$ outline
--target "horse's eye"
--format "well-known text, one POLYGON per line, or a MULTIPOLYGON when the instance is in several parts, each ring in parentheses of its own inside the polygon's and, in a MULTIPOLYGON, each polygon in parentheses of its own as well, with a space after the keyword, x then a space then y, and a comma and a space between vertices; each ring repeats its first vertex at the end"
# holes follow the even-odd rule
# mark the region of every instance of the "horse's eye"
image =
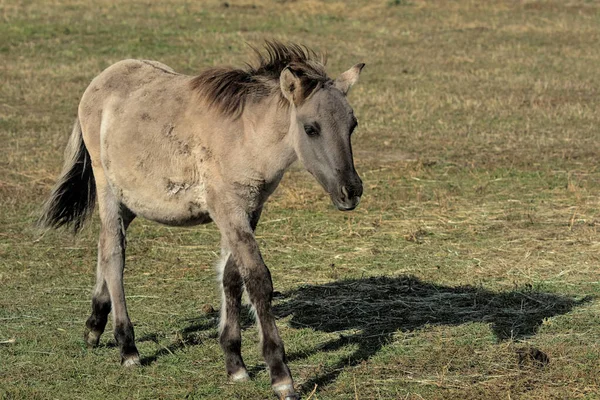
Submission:
POLYGON ((317 129, 314 126, 310 125, 304 125, 304 129, 306 134, 309 136, 317 136, 319 133, 317 129))

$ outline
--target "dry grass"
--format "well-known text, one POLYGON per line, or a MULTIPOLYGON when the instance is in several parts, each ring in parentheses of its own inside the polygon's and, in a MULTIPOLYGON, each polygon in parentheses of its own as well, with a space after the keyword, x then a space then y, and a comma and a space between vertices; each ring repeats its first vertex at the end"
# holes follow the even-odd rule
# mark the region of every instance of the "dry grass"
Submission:
POLYGON ((266 372, 256 349, 256 330, 245 316, 244 349, 254 380, 241 386, 226 384, 215 325, 218 303, 212 268, 218 249, 218 234, 213 226, 176 230, 136 219, 130 230, 126 284, 129 305, 145 366, 137 371, 122 371, 108 334, 99 350, 85 350, 80 337, 88 309, 95 261, 96 219, 76 239, 62 232, 38 233, 31 225, 60 168, 62 151, 82 92, 91 79, 109 64, 127 57, 158 59, 189 75, 205 66, 243 63, 250 54, 244 42, 256 44, 266 38, 297 41, 329 53, 329 70, 333 75, 360 61, 368 64, 350 98, 360 122, 354 141, 357 167, 365 183, 365 196, 359 209, 349 215, 335 212, 317 184, 297 166, 288 174, 263 215, 257 234, 279 293, 276 306, 293 373, 305 398, 315 399, 468 399, 504 399, 599 398, 598 366, 600 362, 599 253, 600 171, 598 167, 600 89, 600 6, 590 1, 325 1, 206 1, 127 2, 58 0, 51 2, 0 1, 0 139, 3 145, 0 163, 0 392, 4 398, 267 398, 271 395, 266 372))

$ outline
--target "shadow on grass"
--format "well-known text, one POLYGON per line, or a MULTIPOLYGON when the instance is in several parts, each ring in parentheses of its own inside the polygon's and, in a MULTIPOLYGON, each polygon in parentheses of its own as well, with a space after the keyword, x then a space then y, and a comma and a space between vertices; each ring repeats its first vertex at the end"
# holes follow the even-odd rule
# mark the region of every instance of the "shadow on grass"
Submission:
MULTIPOLYGON (((349 345, 356 345, 357 349, 351 355, 344 357, 325 371, 302 385, 299 390, 304 393, 310 392, 316 384, 320 390, 335 381, 344 368, 357 365, 369 359, 391 340, 395 332, 416 330, 426 325, 456 325, 472 322, 490 323, 493 331, 499 341, 510 339, 519 340, 534 335, 545 318, 567 313, 575 307, 590 301, 589 297, 578 300, 572 297, 529 290, 517 290, 509 292, 495 292, 471 286, 448 287, 424 282, 414 277, 383 277, 343 280, 321 285, 306 285, 277 296, 274 308, 275 315, 280 318, 291 316, 290 325, 294 328, 308 328, 325 332, 359 331, 358 333, 342 334, 337 338, 306 352, 288 354, 288 360, 304 359, 314 353, 335 351, 349 345)), ((149 365, 161 357, 174 353, 186 347, 202 344, 206 339, 216 339, 218 311, 211 311, 197 318, 186 321, 189 325, 177 333, 178 337, 173 343, 156 351, 153 355, 142 358, 141 365, 149 365)), ((241 312, 241 329, 246 329, 254 323, 252 314, 247 306, 241 312)), ((150 341, 159 342, 157 334, 149 334, 139 338, 137 342, 150 341)), ((264 364, 249 369, 251 378, 264 369, 264 364)), ((541 351, 538 360, 545 364, 549 361, 541 351)))
POLYGON ((306 353, 287 355, 290 360, 305 358, 311 354, 324 351, 334 351, 350 344, 357 345, 357 351, 343 358, 323 373, 304 383, 300 390, 305 393, 310 392, 316 384, 320 389, 335 381, 344 368, 357 365, 373 356, 391 339, 395 332, 415 330, 427 324, 440 325, 456 325, 471 322, 490 323, 493 331, 499 341, 510 339, 517 340, 534 335, 545 318, 567 313, 574 307, 587 302, 590 298, 579 300, 570 297, 527 290, 519 290, 498 293, 470 286, 452 287, 431 284, 414 277, 373 277, 361 279, 344 280, 322 285, 306 285, 282 295, 274 310, 278 317, 292 316, 289 324, 295 328, 307 328, 327 332, 354 330, 360 332, 339 337, 306 353))
MULTIPOLYGON (((158 358, 172 354, 188 346, 198 345, 203 343, 203 341, 210 338, 213 339, 217 337, 216 329, 216 312, 211 312, 198 319, 188 320, 192 324, 178 332, 178 337, 173 343, 158 350, 152 355, 143 357, 140 361, 143 366, 149 365, 158 360, 158 358)), ((159 344, 159 339, 157 334, 148 334, 141 337, 135 341, 139 342, 151 341, 159 344)))
MULTIPOLYGON (((212 310, 214 311, 206 312, 197 318, 183 320, 188 324, 184 329, 177 331, 177 338, 170 345, 162 347, 149 356, 143 357, 140 361, 143 366, 149 365, 156 361, 161 357, 171 355, 185 347, 199 345, 208 339, 213 340, 218 338, 218 331, 217 333, 219 310, 212 310)), ((246 329, 255 323, 253 314, 249 306, 243 306, 240 315, 240 325, 242 329, 246 329)), ((155 333, 150 333, 137 338, 135 342, 140 342, 151 341, 159 345, 159 335, 155 333)), ((223 372, 225 375, 225 367, 223 363, 223 372)), ((249 376, 254 377, 253 372, 249 376)))

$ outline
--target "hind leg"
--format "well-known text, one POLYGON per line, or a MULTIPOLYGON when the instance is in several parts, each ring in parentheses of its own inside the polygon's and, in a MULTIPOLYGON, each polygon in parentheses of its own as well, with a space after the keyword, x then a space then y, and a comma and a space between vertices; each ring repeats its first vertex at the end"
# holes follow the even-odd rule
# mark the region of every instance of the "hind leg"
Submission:
MULTIPOLYGON (((99 344, 100 338, 104 331, 108 320, 108 315, 111 310, 111 299, 105 277, 105 265, 101 262, 99 257, 97 266, 96 277, 96 283, 92 295, 92 311, 90 316, 86 322, 86 328, 84 334, 84 339, 87 345, 91 347, 95 347, 99 344)), ((136 216, 126 209, 121 210, 124 231, 136 216)))
POLYGON ((111 309, 110 296, 103 275, 99 274, 101 269, 97 268, 97 281, 92 296, 92 311, 90 316, 87 320, 84 335, 84 339, 87 345, 91 347, 95 347, 99 344, 100 338, 104 330, 107 323, 108 315, 111 309))
POLYGON ((123 275, 125 259, 125 233, 128 226, 135 216, 118 202, 107 183, 101 171, 98 175, 95 170, 99 209, 101 224, 98 250, 97 281, 92 300, 92 314, 86 324, 86 343, 96 345, 106 324, 108 314, 112 308, 114 334, 116 341, 119 346, 121 355, 121 363, 126 366, 139 364, 139 354, 135 345, 134 333, 132 325, 127 312, 123 283, 123 275))

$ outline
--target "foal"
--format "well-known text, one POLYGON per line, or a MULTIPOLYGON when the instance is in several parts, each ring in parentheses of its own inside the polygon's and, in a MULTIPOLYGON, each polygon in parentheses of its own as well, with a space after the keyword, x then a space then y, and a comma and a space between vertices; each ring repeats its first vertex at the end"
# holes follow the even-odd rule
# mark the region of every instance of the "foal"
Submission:
POLYGON ((264 52, 256 51, 258 62, 244 69, 210 68, 195 77, 178 74, 169 67, 155 61, 125 60, 112 65, 94 79, 85 92, 79 106, 78 116, 66 150, 63 172, 45 206, 41 224, 51 227, 70 226, 77 232, 98 201, 101 222, 96 282, 92 298, 92 313, 86 323, 85 341, 91 346, 96 346, 105 328, 109 312, 113 311, 114 336, 120 348, 122 366, 132 366, 140 363, 132 325, 127 311, 123 283, 126 229, 137 215, 173 227, 215 222, 222 235, 222 253, 219 268, 222 296, 220 339, 228 375, 234 382, 249 379, 242 359, 239 318, 242 293, 245 288, 256 313, 263 355, 269 370, 273 389, 280 398, 293 399, 297 397, 271 307, 273 288, 270 273, 261 256, 254 234, 263 205, 278 185, 285 171, 297 158, 325 189, 339 210, 352 210, 359 204, 363 185, 354 167, 350 135, 358 123, 345 95, 357 80, 364 64, 357 64, 334 80, 327 77, 322 60, 313 51, 298 45, 266 42, 264 52))

